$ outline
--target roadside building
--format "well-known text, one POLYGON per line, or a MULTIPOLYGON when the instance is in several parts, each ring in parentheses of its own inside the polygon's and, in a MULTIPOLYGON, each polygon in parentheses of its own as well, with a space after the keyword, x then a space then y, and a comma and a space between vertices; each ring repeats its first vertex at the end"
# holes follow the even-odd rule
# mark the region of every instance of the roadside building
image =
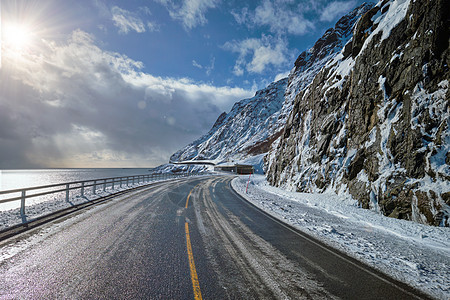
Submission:
POLYGON ((214 169, 216 171, 230 172, 232 173, 244 175, 247 174, 252 174, 254 173, 253 166, 251 165, 247 165, 238 164, 234 165, 223 165, 215 166, 214 169))

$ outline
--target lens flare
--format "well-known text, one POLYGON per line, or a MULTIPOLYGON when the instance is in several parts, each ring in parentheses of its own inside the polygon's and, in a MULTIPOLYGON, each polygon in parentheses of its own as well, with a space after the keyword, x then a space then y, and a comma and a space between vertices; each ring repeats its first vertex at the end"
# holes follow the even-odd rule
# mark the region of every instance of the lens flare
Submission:
POLYGON ((9 48, 12 50, 26 50, 32 46, 33 40, 33 34, 29 26, 25 24, 15 24, 11 23, 9 24, 5 24, 2 28, 2 36, 3 42, 5 47, 9 48))

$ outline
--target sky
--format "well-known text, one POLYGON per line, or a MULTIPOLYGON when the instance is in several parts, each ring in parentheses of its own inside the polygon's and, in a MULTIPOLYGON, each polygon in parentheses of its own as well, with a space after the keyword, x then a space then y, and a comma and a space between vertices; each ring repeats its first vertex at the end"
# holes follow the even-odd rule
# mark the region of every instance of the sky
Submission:
POLYGON ((343 15, 359 5, 364 1, 282 0, 235 1, 231 0, 132 0, 122 1, 89 0, 1 0, 0 132, 0 169, 49 168, 153 167, 167 162, 172 154, 207 132, 221 113, 229 111, 235 102, 253 96, 256 90, 288 75, 299 53, 313 46, 315 41, 343 15))

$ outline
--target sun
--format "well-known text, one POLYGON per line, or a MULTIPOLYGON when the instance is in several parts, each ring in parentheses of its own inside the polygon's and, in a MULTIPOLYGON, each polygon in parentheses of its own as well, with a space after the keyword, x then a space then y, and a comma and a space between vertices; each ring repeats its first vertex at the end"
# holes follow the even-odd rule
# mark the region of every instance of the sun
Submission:
POLYGON ((32 46, 33 42, 33 34, 30 27, 26 24, 11 23, 2 25, 2 39, 6 47, 12 50, 26 50, 32 46))

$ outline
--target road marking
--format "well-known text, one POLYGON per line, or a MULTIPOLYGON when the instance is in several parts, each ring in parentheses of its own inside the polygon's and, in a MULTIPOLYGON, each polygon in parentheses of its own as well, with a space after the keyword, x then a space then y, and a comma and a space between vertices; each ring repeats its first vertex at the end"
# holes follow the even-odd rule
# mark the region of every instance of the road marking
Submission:
POLYGON ((190 192, 187 198, 185 208, 188 208, 188 205, 191 194, 195 187, 190 191, 190 192))
POLYGON ((194 297, 197 300, 201 300, 202 298, 199 282, 197 274, 195 265, 194 260, 191 243, 190 241, 189 226, 187 222, 185 222, 186 241, 188 254, 190 269, 191 278, 193 287, 194 297))
POLYGON ((188 196, 186 202, 185 207, 187 210, 188 206, 190 197, 194 189, 202 183, 198 183, 197 185, 193 187, 188 196))

